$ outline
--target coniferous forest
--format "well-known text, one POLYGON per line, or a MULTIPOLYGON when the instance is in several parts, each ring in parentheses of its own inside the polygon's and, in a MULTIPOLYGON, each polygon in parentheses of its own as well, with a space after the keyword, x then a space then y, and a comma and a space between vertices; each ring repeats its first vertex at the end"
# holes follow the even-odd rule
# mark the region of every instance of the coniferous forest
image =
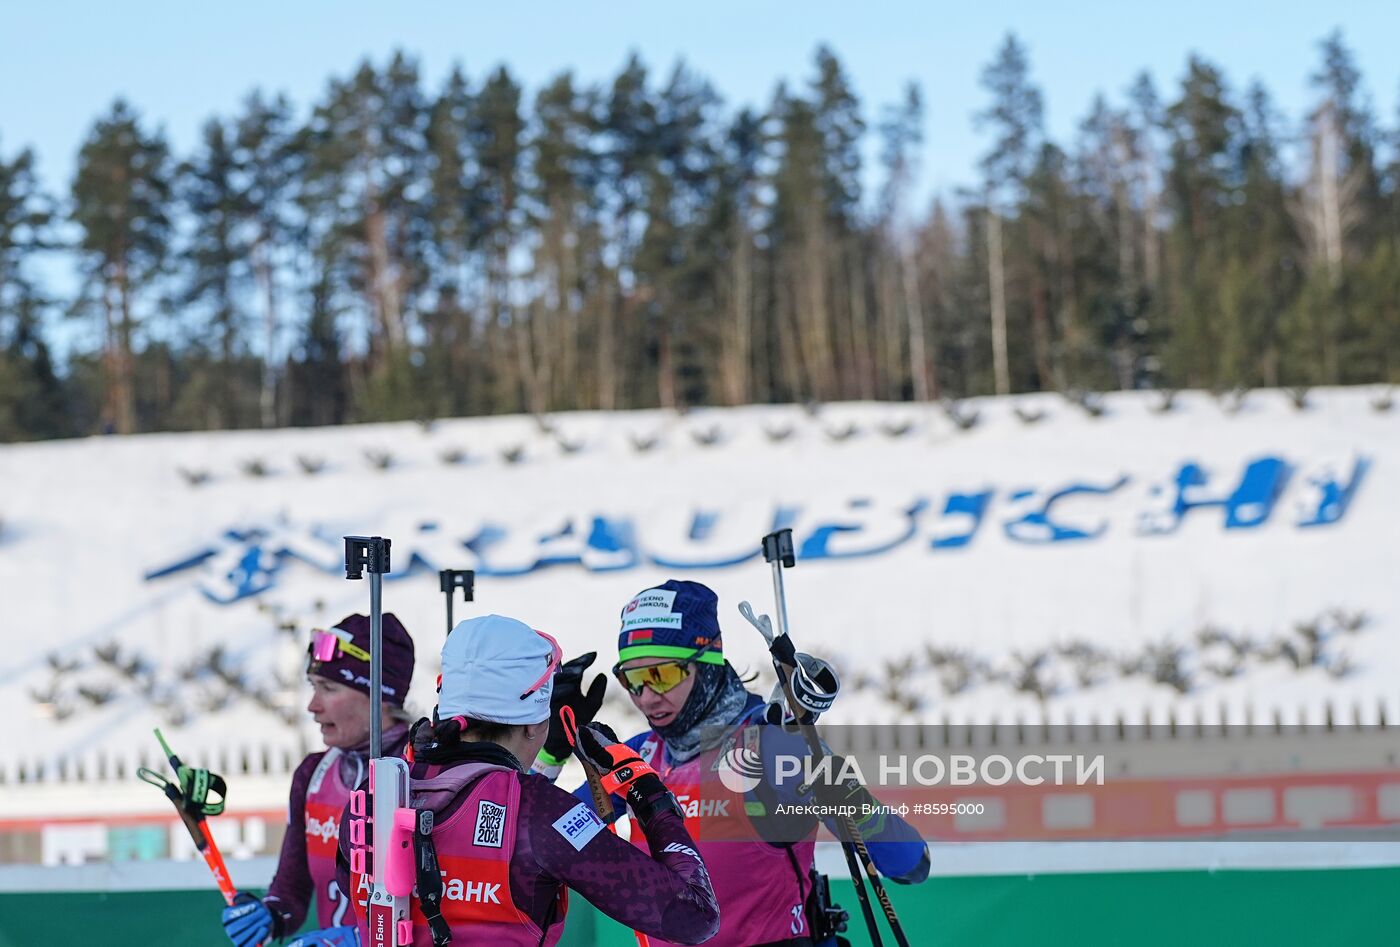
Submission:
POLYGON ((178 155, 139 105, 118 100, 91 123, 65 191, 44 190, 33 152, 0 137, 0 441, 162 430, 287 426, 493 413, 847 399, 933 399, 1040 390, 1081 392, 1143 387, 1218 389, 1400 381, 1400 117, 1378 117, 1342 37, 1319 42, 1307 115, 1282 115, 1262 85, 1237 86, 1213 63, 1193 56, 1170 89, 1146 78, 1085 104, 1073 141, 1050 140, 1028 48, 1009 35, 981 74, 985 106, 973 119, 986 145, 978 182, 926 199, 918 179, 924 96, 913 84, 897 103, 861 103, 835 51, 819 48, 806 75, 779 82, 762 111, 728 108, 703 77, 682 65, 659 71, 635 57, 611 80, 591 85, 566 72, 529 94, 505 67, 428 86, 407 52, 333 79, 312 104, 255 90, 237 113, 209 118, 192 153, 178 155), (56 287, 54 259, 74 262, 72 288, 56 287))

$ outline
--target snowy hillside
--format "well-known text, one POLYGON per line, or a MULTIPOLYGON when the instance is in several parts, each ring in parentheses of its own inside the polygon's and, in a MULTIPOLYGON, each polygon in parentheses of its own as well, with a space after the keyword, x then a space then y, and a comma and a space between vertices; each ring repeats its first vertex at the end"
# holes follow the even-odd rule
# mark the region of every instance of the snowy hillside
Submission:
MULTIPOLYGON (((10 782, 60 758, 99 773, 154 747, 149 728, 162 723, 177 746, 222 749, 227 758, 298 757, 312 741, 300 711, 308 695, 300 677, 308 629, 367 607, 368 586, 339 572, 343 533, 390 536, 395 570, 384 599, 417 637, 420 661, 411 703, 428 708, 445 624, 437 568, 477 568, 477 603, 455 605, 458 618, 486 610, 515 615, 557 635, 569 654, 596 648, 603 671, 614 660, 617 611, 635 591, 673 575, 706 581, 720 593, 726 653, 741 671, 767 668, 759 637, 736 613, 740 599, 771 611, 770 571, 756 554, 759 537, 777 525, 794 526, 801 561, 788 580, 794 638, 840 666, 847 684, 832 721, 1128 717, 1168 713, 1239 718, 1249 709, 1320 721, 1327 703, 1400 717, 1396 535, 1400 535, 1400 416, 1376 389, 1314 390, 1301 411, 1283 391, 1256 391, 1242 401, 1187 391, 1165 411, 1157 393, 1118 393, 1084 407, 1052 395, 964 402, 953 409, 876 404, 603 414, 587 413, 262 432, 138 436, 0 447, 0 568, 6 619, 0 666, 0 779, 10 782)), ((640 720, 615 693, 610 715, 626 730, 640 720)))

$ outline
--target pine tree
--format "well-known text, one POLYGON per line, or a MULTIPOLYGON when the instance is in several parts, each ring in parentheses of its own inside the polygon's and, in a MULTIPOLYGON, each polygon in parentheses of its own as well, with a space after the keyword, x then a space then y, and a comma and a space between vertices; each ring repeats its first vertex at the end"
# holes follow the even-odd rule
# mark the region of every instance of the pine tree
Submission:
POLYGON ((1321 119, 1334 124, 1339 154, 1333 171, 1340 187, 1351 192, 1356 207, 1355 218, 1345 226, 1344 250, 1355 250, 1358 257, 1364 257, 1374 245, 1383 224, 1376 212, 1381 206, 1381 184, 1376 162, 1379 133, 1361 86, 1361 76, 1353 53, 1346 47, 1341 31, 1336 30, 1318 44, 1323 60, 1311 79, 1311 85, 1323 95, 1311 118, 1314 123, 1321 119))
POLYGON ((764 147, 761 118, 745 108, 735 116, 726 133, 716 166, 715 198, 707 228, 713 239, 709 250, 717 260, 715 318, 720 321, 716 362, 719 401, 733 405, 747 403, 769 393, 756 377, 754 353, 766 351, 761 344, 764 335, 759 310, 759 256, 753 237, 761 226, 759 188, 761 181, 760 165, 764 147))
POLYGON ((826 173, 824 148, 813 104, 780 86, 771 109, 774 118, 776 158, 768 185, 773 190, 773 205, 765 237, 772 248, 774 344, 769 347, 770 360, 776 365, 774 387, 778 400, 828 400, 837 395, 831 309, 827 283, 833 238, 826 205, 813 197, 824 193, 826 173))
POLYGON ((1222 344, 1218 292, 1229 257, 1227 213, 1237 199, 1241 178, 1241 113, 1230 100, 1221 70, 1197 57, 1191 57, 1179 99, 1168 108, 1170 152, 1167 176, 1167 201, 1172 217, 1168 249, 1169 342, 1166 354, 1167 375, 1174 384, 1195 387, 1219 387, 1234 381, 1223 374, 1219 359, 1222 344))
POLYGON ((106 381, 103 416, 104 428, 130 434, 138 428, 134 354, 145 298, 153 288, 170 251, 171 230, 172 170, 169 150, 161 133, 144 132, 135 113, 119 98, 108 114, 96 122, 80 150, 72 191, 72 218, 80 229, 79 248, 87 282, 80 309, 100 312, 104 333, 104 362, 106 381))
POLYGON ((1076 198, 1066 241, 1073 255, 1076 308, 1082 333, 1077 342, 1065 339, 1077 386, 1112 385, 1129 389, 1149 383, 1154 370, 1153 346, 1160 278, 1160 191, 1158 162, 1161 109, 1150 81, 1144 74, 1131 87, 1128 106, 1119 110, 1099 96, 1083 122, 1073 177, 1076 198))
POLYGON ((476 219, 476 197, 467 132, 475 102, 462 69, 454 67, 437 99, 430 106, 425 132, 427 152, 429 190, 425 201, 430 232, 428 267, 432 305, 423 315, 427 342, 424 363, 425 406, 430 414, 465 414, 475 397, 476 374, 471 357, 474 329, 469 309, 472 290, 472 253, 480 239, 476 219))
POLYGON ((1375 164, 1376 133, 1373 118, 1361 99, 1359 70, 1337 31, 1320 43, 1323 62, 1311 81, 1322 97, 1308 119, 1310 170, 1299 197, 1297 216, 1306 239, 1308 270, 1306 290, 1290 314, 1294 372, 1305 373, 1311 381, 1342 382, 1348 377, 1346 368, 1356 356, 1366 361, 1375 340, 1368 316, 1355 308, 1356 276, 1377 245, 1383 225, 1380 179, 1375 164), (1318 361, 1310 370, 1304 366, 1306 349, 1314 347, 1318 361))
MULTIPOLYGON (((216 358, 211 378, 199 378, 189 394, 195 410, 205 414, 195 426, 215 429, 239 426, 243 421, 238 367, 245 348, 246 313, 241 292, 249 279, 247 262, 250 251, 249 210, 238 181, 239 169, 233 136, 224 122, 213 118, 203 128, 200 153, 180 167, 178 190, 194 228, 182 255, 188 282, 180 301, 186 305, 204 305, 209 319, 196 335, 194 353, 210 353, 216 358)), ((190 353, 187 360, 210 358, 190 353)))
POLYGON ((610 196, 608 207, 611 219, 607 238, 617 256, 613 304, 604 307, 599 327, 597 354, 598 407, 605 410, 618 406, 619 397, 629 399, 630 393, 618 388, 618 378, 638 379, 644 364, 638 341, 636 310, 644 301, 638 293, 635 268, 648 200, 647 186, 656 179, 652 171, 656 159, 656 104, 647 86, 648 70, 634 54, 613 82, 608 94, 600 133, 604 159, 604 189, 610 196))
MULTIPOLYGON (((369 229, 371 255, 383 255, 383 319, 390 342, 395 350, 405 350, 402 362, 407 363, 408 334, 414 326, 420 297, 428 284, 427 274, 433 237, 425 196, 430 178, 427 133, 429 105, 420 83, 418 63, 400 51, 396 53, 381 74, 377 86, 377 136, 383 147, 378 171, 383 181, 378 203, 383 225, 372 212, 369 229)), ((394 413, 401 416, 412 408, 403 401, 406 391, 396 391, 394 413)))
POLYGON ((1008 229, 1014 287, 1021 286, 1021 300, 1010 312, 1026 314, 1015 321, 1029 324, 1031 345, 1028 355, 1010 363, 1014 385, 1032 390, 1066 390, 1102 386, 1107 380, 1099 369, 1098 340, 1089 337, 1081 313, 1080 284, 1086 281, 1081 269, 1076 236, 1092 246, 1094 234, 1086 227, 1072 232, 1070 223, 1080 217, 1081 198, 1073 192, 1068 157, 1056 144, 1044 143, 1026 185, 1024 203, 1014 226, 1008 229))
POLYGON ((303 237, 307 259, 306 319, 300 330, 290 413, 294 423, 337 423, 357 417, 357 405, 363 404, 365 354, 375 327, 363 294, 365 259, 363 247, 364 169, 356 138, 355 97, 351 84, 333 78, 322 101, 315 107, 307 124, 300 132, 306 163, 294 192, 297 218, 305 222, 303 237), (318 385, 303 382, 310 375, 327 384, 332 369, 337 376, 344 414, 318 385))
POLYGON ((0 155, 0 442, 68 434, 68 424, 64 414, 64 393, 42 332, 52 302, 42 291, 29 270, 37 254, 54 246, 52 201, 39 189, 33 152, 25 148, 8 162, 0 155))
POLYGON ((577 409, 588 405, 598 385, 592 376, 597 362, 586 358, 588 343, 595 340, 600 312, 611 302, 601 288, 612 281, 603 258, 603 210, 598 190, 601 168, 594 140, 598 127, 596 89, 576 87, 572 74, 564 73, 541 89, 534 102, 535 121, 528 148, 530 165, 528 197, 530 226, 538 235, 533 254, 532 279, 544 318, 532 319, 535 334, 540 350, 548 353, 545 360, 551 404, 577 409))
POLYGON ((1166 122, 1165 112, 1150 76, 1144 72, 1135 81, 1129 93, 1131 103, 1128 126, 1133 156, 1133 203, 1141 214, 1139 258, 1141 262, 1139 277, 1134 283, 1135 295, 1139 302, 1142 321, 1135 333, 1145 342, 1155 341, 1162 333, 1159 323, 1163 322, 1161 285, 1162 263, 1162 158, 1165 148, 1159 143, 1165 132, 1166 122))
POLYGON ((1241 202, 1229 211, 1232 220, 1231 257, 1240 261, 1237 271, 1242 282, 1221 305, 1227 336, 1221 351, 1223 377, 1237 384, 1279 386, 1282 317, 1298 289, 1301 269, 1301 245, 1294 221, 1288 210, 1289 194, 1281 153, 1281 122, 1263 85, 1255 82, 1246 93, 1247 106, 1243 118, 1243 138, 1241 202))
POLYGON ((521 87, 503 66, 492 73, 478 95, 469 134, 474 159, 479 168, 480 220, 485 261, 485 342, 495 370, 490 398, 491 410, 527 410, 538 413, 547 410, 538 365, 529 334, 529 315, 512 299, 515 282, 512 259, 519 242, 524 221, 523 189, 524 119, 521 110, 521 87))
POLYGON ((239 207, 251 232, 248 236, 251 268, 259 292, 262 314, 262 366, 259 390, 259 421, 265 429, 279 423, 276 394, 283 353, 279 341, 283 328, 283 290, 290 266, 289 259, 306 240, 305 227, 296 217, 294 195, 305 173, 304 142, 294 127, 291 103, 281 95, 269 100, 257 91, 248 97, 236 122, 236 152, 239 207))
POLYGON ((923 107, 918 86, 910 82, 900 105, 888 109, 879 129, 884 142, 882 162, 886 170, 886 182, 881 201, 880 216, 884 232, 882 279, 885 288, 881 295, 882 320, 887 356, 885 372, 891 378, 894 397, 905 395, 903 378, 908 377, 909 395, 921 402, 929 400, 931 390, 926 322, 915 255, 917 235, 909 215, 913 189, 917 179, 917 151, 923 139, 922 125, 923 107), (901 364, 903 360, 899 342, 901 334, 907 336, 907 372, 901 364))
MULTIPOLYGON (((814 350, 819 363, 828 365, 839 393, 846 397, 872 398, 876 396, 878 370, 873 328, 881 322, 872 311, 868 240, 860 218, 862 196, 861 149, 866 126, 853 86, 832 49, 821 45, 815 56, 816 75, 810 82, 810 99, 823 157, 822 193, 825 199, 825 232, 818 241, 825 260, 825 325, 812 325, 823 343, 814 350)), ((887 370, 896 372, 899 357, 896 351, 887 370)), ((891 349, 898 344, 891 338, 891 349)))
POLYGON ((348 81, 333 81, 306 130, 307 170, 297 196, 308 225, 308 238, 327 282, 328 304, 354 314, 361 326, 363 358, 348 365, 351 403, 368 418, 407 418, 419 414, 418 390, 413 377, 409 337, 419 299, 426 285, 427 261, 432 227, 423 203, 428 192, 427 104, 419 85, 417 64, 401 52, 380 72, 366 61, 348 81))
MULTIPOLYGON (((973 308, 960 302, 963 255, 959 251, 962 237, 942 198, 935 198, 917 234, 917 245, 914 257, 918 270, 916 283, 921 289, 922 309, 926 312, 929 329, 928 364, 929 398, 936 399, 944 397, 952 357, 957 350, 955 342, 960 332, 960 326, 973 308)), ((976 325, 985 325, 984 319, 975 319, 976 325)))
POLYGON ((347 370, 348 356, 341 326, 343 314, 332 276, 324 259, 319 261, 307 292, 308 317, 288 363, 289 411, 291 424, 299 426, 315 426, 339 424, 352 420, 350 374, 347 370))
POLYGON ((1009 352, 1007 288, 1003 220, 1008 211, 1024 201, 1027 186, 1040 155, 1043 135, 1043 103, 1040 91, 1031 82, 1027 52, 1014 35, 1008 34, 995 59, 982 72, 982 84, 991 95, 991 105, 977 116, 978 126, 992 130, 995 140, 980 163, 985 174, 987 255, 995 389, 999 395, 1011 392, 1009 352))
POLYGON ((764 113, 727 111, 705 78, 682 64, 656 81, 636 55, 602 87, 560 74, 526 103, 518 81, 503 67, 472 81, 458 68, 429 96, 406 53, 331 80, 302 128, 289 101, 255 92, 234 115, 213 117, 178 172, 163 141, 120 102, 91 129, 72 185, 71 220, 85 283, 71 309, 102 326, 101 352, 65 346, 61 376, 47 347, 57 306, 35 278, 55 232, 28 153, 0 161, 0 437, 18 438, 88 430, 334 422, 442 414, 845 398, 930 398, 998 392, 1155 384, 1208 387, 1400 381, 1400 138, 1377 125, 1352 52, 1337 33, 1321 41, 1313 103, 1300 130, 1257 83, 1235 98, 1220 68, 1194 57, 1168 104, 1142 75, 1122 97, 1096 97, 1072 142, 1050 141, 1024 45, 1008 35, 981 76, 988 100, 976 123, 989 139, 976 188, 939 194, 915 214, 922 103, 912 87, 881 113, 880 190, 867 194, 865 117, 838 55, 822 46, 799 84, 780 83, 764 113))
POLYGON ((711 343, 707 324, 715 302, 716 273, 712 254, 703 253, 706 217, 715 200, 718 129, 712 123, 720 101, 711 87, 680 63, 656 97, 654 158, 648 169, 646 220, 636 262, 638 291, 645 296, 637 309, 656 386, 656 403, 668 409, 706 399, 711 343))

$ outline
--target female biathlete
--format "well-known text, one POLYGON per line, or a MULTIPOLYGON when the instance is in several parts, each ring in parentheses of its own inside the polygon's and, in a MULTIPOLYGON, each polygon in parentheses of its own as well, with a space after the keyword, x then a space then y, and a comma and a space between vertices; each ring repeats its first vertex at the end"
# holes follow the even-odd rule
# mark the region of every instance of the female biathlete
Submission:
MULTIPOLYGON (((367 771, 371 707, 369 654, 370 620, 366 615, 352 614, 327 631, 315 631, 308 652, 307 676, 314 690, 307 709, 320 727, 326 750, 308 755, 294 772, 289 804, 287 829, 273 880, 262 898, 244 892, 223 913, 224 929, 236 947, 250 947, 293 934, 302 926, 314 897, 319 933, 306 941, 319 945, 354 947, 355 915, 335 876, 339 821, 353 788, 359 786, 367 771)), ((386 752, 400 756, 406 747, 409 717, 402 707, 412 679, 415 653, 412 638, 394 614, 386 612, 382 617, 383 663, 383 739, 386 752)))
MULTIPOLYGON (((561 652, 554 639, 513 618, 490 614, 460 622, 451 632, 442 651, 442 676, 435 715, 414 725, 411 737, 409 794, 412 809, 433 811, 430 834, 414 834, 412 860, 417 878, 411 901, 413 947, 437 944, 552 945, 562 937, 571 888, 604 914, 658 941, 691 945, 708 941, 719 927, 719 914, 709 876, 688 834, 676 800, 653 770, 596 724, 577 731, 578 753, 607 790, 624 798, 650 841, 643 851, 608 831, 593 810, 543 776, 527 772, 550 731, 551 699, 561 652)), ((352 868, 353 814, 347 809, 340 834, 340 875, 356 906, 361 936, 367 944, 370 879, 352 868)), ((386 862, 373 870, 390 872, 386 862)))
MULTIPOLYGON (((834 943, 831 905, 824 903, 813 860, 819 813, 854 806, 857 825, 879 872, 893 881, 906 884, 924 881, 930 868, 927 847, 914 829, 897 816, 886 813, 857 781, 818 780, 808 788, 797 778, 780 779, 774 762, 782 756, 805 759, 809 753, 803 738, 780 727, 764 725, 765 699, 749 691, 723 655, 715 592, 700 583, 672 580, 639 593, 622 609, 618 661, 613 671, 651 727, 625 742, 672 788, 685 814, 687 828, 710 872, 721 911, 721 928, 711 947, 796 946, 834 943), (762 761, 761 779, 728 764, 735 760, 762 761)), ((582 671, 591 655, 567 663, 574 673, 558 677, 556 703, 571 706, 578 717, 587 718, 602 701, 601 680, 582 692, 582 671)), ((821 819, 840 837, 840 823, 830 815, 821 819)), ((632 840, 641 846, 650 843, 644 827, 632 840)))

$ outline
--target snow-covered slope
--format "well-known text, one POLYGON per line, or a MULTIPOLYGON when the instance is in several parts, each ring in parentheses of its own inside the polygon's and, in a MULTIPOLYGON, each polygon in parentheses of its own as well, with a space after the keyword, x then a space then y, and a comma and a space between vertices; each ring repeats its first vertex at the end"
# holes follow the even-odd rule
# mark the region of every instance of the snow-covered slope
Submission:
MULTIPOLYGON (((603 671, 613 661, 618 609, 638 590, 673 575, 708 582, 720 593, 727 655, 740 669, 766 669, 760 638, 736 613, 742 598, 771 611, 770 570, 755 553, 763 532, 792 524, 803 560, 787 579, 794 638, 841 667, 847 684, 833 721, 1164 716, 1169 708, 1214 719, 1279 709, 1286 719, 1321 719, 1328 701, 1371 717, 1400 696, 1395 539, 1400 521, 1400 411, 1378 410, 1376 389, 1315 390, 1302 411, 1282 392, 1253 391, 1242 405, 1184 392, 1167 412, 1149 392, 1108 395, 1098 416, 1053 395, 963 402, 957 410, 885 404, 650 412, 472 419, 306 430, 139 436, 0 447, 0 567, 5 617, 0 666, 0 779, 31 778, 41 760, 105 771, 154 745, 149 728, 162 723, 178 746, 221 751, 223 765, 300 754, 307 745, 300 674, 308 629, 367 607, 368 587, 337 572, 343 533, 381 534, 394 540, 394 577, 384 599, 415 634, 421 654, 412 702, 429 707, 445 621, 436 568, 478 568, 477 603, 455 605, 458 618, 485 610, 515 615, 556 634, 570 654, 596 648, 603 671)), ((610 712, 624 730, 638 721, 616 694, 610 712)))

